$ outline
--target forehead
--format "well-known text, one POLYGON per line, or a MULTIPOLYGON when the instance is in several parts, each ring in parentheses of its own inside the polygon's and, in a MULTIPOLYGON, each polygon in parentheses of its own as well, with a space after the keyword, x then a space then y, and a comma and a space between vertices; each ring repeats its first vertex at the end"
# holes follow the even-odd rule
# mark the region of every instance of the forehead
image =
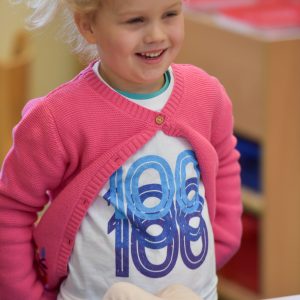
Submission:
POLYGON ((103 5, 109 8, 115 13, 124 13, 132 11, 138 11, 147 10, 151 8, 162 9, 167 9, 167 8, 172 6, 181 5, 182 1, 183 0, 103 0, 103 5))

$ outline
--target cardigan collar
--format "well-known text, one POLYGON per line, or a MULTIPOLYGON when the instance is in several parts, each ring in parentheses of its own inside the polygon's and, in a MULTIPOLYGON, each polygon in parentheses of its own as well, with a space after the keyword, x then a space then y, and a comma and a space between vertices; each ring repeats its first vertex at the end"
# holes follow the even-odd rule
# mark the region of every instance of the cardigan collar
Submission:
POLYGON ((168 101, 164 107, 159 113, 146 108, 135 103, 127 100, 124 96, 116 92, 103 83, 96 75, 93 70, 93 66, 95 62, 92 62, 86 69, 82 71, 80 75, 84 78, 91 88, 98 94, 102 101, 107 101, 119 109, 129 114, 134 118, 141 119, 151 124, 158 125, 159 127, 164 124, 159 124, 162 119, 166 121, 172 118, 178 106, 181 101, 184 89, 184 78, 180 70, 176 64, 171 65, 173 71, 175 84, 174 83, 174 88, 168 101))

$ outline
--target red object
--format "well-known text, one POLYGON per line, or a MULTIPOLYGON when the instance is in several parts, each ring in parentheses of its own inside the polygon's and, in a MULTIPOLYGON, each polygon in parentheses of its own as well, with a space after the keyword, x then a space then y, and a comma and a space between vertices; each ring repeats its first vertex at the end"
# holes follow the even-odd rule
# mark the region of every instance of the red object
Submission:
POLYGON ((257 293, 261 292, 260 291, 260 279, 259 268, 260 264, 259 257, 259 219, 252 215, 244 214, 242 219, 243 223, 243 235, 240 249, 237 253, 231 260, 228 264, 227 264, 219 271, 219 275, 227 279, 229 279, 257 293))
POLYGON ((246 5, 253 4, 257 1, 255 0, 184 0, 185 5, 190 8, 193 9, 203 11, 216 11, 222 8, 237 7, 238 7, 246 5))
POLYGON ((254 4, 221 9, 219 12, 226 16, 249 24, 257 27, 269 29, 276 28, 281 28, 300 27, 300 0, 259 0, 254 4))

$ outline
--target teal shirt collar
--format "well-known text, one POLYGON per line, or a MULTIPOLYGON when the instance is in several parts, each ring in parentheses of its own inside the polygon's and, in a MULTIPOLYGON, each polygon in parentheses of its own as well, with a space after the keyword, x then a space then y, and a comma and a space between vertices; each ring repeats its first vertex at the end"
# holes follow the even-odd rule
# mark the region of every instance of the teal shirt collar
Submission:
POLYGON ((169 70, 167 70, 164 74, 164 76, 165 82, 163 86, 160 90, 150 93, 141 94, 135 93, 131 93, 124 91, 116 89, 117 92, 126 97, 135 100, 145 100, 153 98, 158 96, 165 92, 169 86, 170 82, 170 78, 171 78, 169 70))

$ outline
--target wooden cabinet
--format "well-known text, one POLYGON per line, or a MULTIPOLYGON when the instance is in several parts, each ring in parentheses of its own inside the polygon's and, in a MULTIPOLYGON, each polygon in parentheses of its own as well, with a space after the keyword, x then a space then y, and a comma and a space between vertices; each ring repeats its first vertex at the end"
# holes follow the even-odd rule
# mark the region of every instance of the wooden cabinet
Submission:
POLYGON ((12 143, 12 129, 13 127, 21 117, 21 111, 28 97, 28 89, 30 72, 31 56, 29 49, 27 33, 22 31, 17 34, 10 57, 5 60, 0 60, 0 166, 12 143))
POLYGON ((248 138, 259 142, 262 150, 261 167, 262 185, 262 193, 258 194, 250 190, 244 190, 243 199, 245 211, 256 214, 260 220, 259 234, 260 238, 259 246, 260 268, 259 274, 260 288, 260 293, 255 293, 232 281, 220 278, 219 291, 227 299, 260 299, 295 294, 300 294, 300 34, 284 35, 267 35, 256 30, 243 32, 234 27, 225 26, 212 17, 193 12, 185 12, 186 37, 184 46, 176 62, 195 64, 218 78, 224 85, 233 103, 236 132, 248 138))

